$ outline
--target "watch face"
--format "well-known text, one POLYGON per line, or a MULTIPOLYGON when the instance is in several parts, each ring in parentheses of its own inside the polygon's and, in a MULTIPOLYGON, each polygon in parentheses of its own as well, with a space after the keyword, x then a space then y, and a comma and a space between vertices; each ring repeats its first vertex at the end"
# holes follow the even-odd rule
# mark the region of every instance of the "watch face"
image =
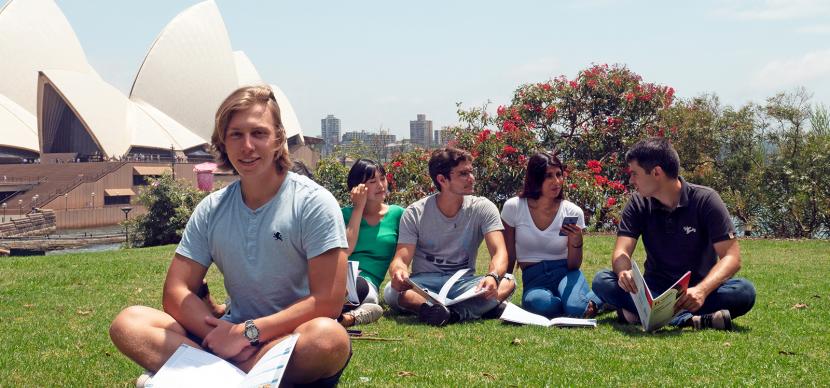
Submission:
POLYGON ((257 327, 253 325, 247 325, 245 329, 244 334, 249 340, 253 340, 258 338, 259 335, 257 327))

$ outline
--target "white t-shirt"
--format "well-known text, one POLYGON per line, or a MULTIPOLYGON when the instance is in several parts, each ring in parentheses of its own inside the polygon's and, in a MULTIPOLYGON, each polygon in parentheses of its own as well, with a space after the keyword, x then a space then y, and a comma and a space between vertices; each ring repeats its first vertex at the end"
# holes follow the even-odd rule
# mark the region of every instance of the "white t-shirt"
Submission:
POLYGON ((501 216, 505 224, 515 228, 515 246, 517 261, 523 263, 534 263, 546 260, 554 260, 567 259, 567 236, 560 236, 559 233, 565 216, 578 216, 577 225, 581 228, 585 228, 584 214, 581 208, 569 201, 563 200, 560 205, 559 209, 551 224, 544 231, 537 228, 532 219, 526 198, 512 197, 504 203, 501 216))

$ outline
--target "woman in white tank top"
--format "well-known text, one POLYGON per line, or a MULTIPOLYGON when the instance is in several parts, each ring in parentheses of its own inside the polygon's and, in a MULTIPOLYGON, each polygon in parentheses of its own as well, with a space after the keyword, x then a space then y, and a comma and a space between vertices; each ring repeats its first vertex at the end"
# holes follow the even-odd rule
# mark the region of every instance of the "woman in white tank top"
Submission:
POLYGON ((583 239, 582 230, 585 226, 583 211, 576 205, 564 198, 565 179, 564 174, 565 167, 555 154, 547 152, 541 152, 533 155, 528 161, 524 187, 519 196, 511 198, 503 205, 502 216, 505 228, 504 234, 511 265, 517 262, 522 271, 523 288, 522 305, 526 310, 550 318, 560 316, 594 317, 603 303, 590 289, 580 269, 583 257, 583 239))

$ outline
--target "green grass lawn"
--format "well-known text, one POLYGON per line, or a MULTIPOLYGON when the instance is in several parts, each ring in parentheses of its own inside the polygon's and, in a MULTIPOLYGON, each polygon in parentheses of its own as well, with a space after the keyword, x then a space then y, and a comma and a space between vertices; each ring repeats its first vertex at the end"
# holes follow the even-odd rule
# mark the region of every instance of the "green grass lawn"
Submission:
MULTIPOLYGON (((737 330, 730 332, 665 329, 651 335, 640 332, 637 327, 617 325, 613 314, 601 315, 597 329, 563 329, 506 325, 496 319, 437 328, 420 325, 412 316, 397 316, 388 312, 378 323, 361 327, 365 334, 394 341, 354 340, 354 356, 341 381, 342 385, 535 386, 553 385, 606 386, 760 385, 765 386, 830 385, 830 242, 824 241, 742 240, 744 265, 739 275, 753 280, 759 293, 755 307, 749 314, 736 320, 737 330)), ((124 307, 135 304, 159 307, 163 280, 174 246, 57 256, 0 259, 0 344, 0 386, 130 386, 142 370, 120 354, 110 342, 107 331, 110 320, 124 307)), ((584 270, 589 280, 599 268, 606 267, 614 238, 609 236, 587 237, 584 270)), ((220 300, 224 297, 220 275, 213 267, 208 275, 212 291, 220 300)), ((480 251, 479 269, 486 267, 485 250, 480 251)), ((514 303, 520 303, 520 292, 513 297, 514 303)), ((642 261, 642 249, 634 257, 642 261)))

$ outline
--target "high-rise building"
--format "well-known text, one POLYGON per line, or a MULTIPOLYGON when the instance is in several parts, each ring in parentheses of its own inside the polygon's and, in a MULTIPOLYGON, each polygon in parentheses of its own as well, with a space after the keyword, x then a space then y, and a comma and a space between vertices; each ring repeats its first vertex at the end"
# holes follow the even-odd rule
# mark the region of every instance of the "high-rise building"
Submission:
POLYGON ((337 118, 333 115, 330 114, 321 120, 321 136, 324 142, 322 155, 326 156, 332 153, 335 145, 339 144, 341 127, 340 119, 337 118))
POLYGON ((425 118, 425 114, 418 114, 416 121, 410 121, 410 138, 412 143, 427 149, 431 147, 432 139, 432 121, 425 118))
POLYGON ((438 147, 445 146, 448 142, 454 138, 452 131, 449 127, 445 127, 441 129, 434 131, 433 146, 438 147))

